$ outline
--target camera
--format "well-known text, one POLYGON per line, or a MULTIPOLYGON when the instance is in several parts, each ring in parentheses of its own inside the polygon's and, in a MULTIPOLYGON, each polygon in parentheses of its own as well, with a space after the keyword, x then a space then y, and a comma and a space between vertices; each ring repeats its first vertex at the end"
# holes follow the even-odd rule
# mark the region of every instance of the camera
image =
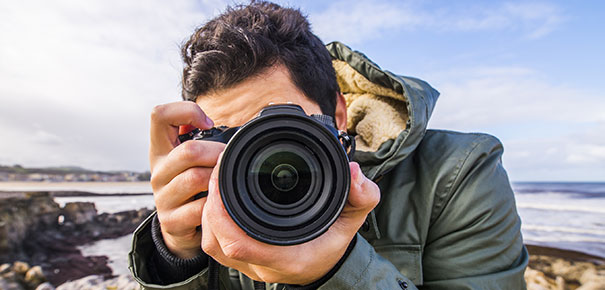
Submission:
POLYGON ((292 104, 269 105, 262 109, 256 117, 240 127, 217 127, 207 130, 196 130, 180 136, 181 141, 192 140, 217 141, 227 144, 222 157, 219 170, 219 189, 225 209, 238 226, 244 230, 246 234, 262 242, 278 245, 291 245, 303 243, 313 239, 325 232, 337 219, 346 203, 350 188, 350 172, 348 163, 354 152, 354 138, 342 131, 336 129, 332 117, 325 115, 306 115, 300 106, 292 104))

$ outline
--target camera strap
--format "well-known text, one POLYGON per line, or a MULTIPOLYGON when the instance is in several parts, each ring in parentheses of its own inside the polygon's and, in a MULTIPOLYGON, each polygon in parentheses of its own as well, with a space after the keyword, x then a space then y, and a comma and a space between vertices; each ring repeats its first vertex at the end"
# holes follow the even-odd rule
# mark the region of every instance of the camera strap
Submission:
POLYGON ((330 128, 337 130, 337 137, 343 146, 348 157, 349 161, 352 161, 356 149, 354 136, 350 135, 345 131, 341 130, 338 130, 335 124, 334 120, 331 116, 320 114, 313 114, 310 116, 319 121, 330 128))

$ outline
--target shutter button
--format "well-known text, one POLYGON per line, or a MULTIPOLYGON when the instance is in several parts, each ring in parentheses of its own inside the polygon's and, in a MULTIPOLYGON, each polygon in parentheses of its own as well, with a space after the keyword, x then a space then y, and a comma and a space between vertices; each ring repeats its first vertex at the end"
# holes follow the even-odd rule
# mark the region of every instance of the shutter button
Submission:
POLYGON ((407 289, 408 287, 408 286, 407 282, 406 282, 402 280, 398 280, 399 285, 401 288, 402 289, 407 289))

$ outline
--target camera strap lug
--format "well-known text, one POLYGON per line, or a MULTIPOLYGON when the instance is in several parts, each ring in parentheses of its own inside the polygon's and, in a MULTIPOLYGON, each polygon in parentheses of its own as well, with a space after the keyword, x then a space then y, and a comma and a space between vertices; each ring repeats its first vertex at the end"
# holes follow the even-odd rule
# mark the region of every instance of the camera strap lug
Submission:
POLYGON ((355 140, 354 136, 350 135, 346 132, 342 130, 338 130, 338 138, 342 144, 350 162, 351 160, 352 162, 356 147, 355 144, 355 140))

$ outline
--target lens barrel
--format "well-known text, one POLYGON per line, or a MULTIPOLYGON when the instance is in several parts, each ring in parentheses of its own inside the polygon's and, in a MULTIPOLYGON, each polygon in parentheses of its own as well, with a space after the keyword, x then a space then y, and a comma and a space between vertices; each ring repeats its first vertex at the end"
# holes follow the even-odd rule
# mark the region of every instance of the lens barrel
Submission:
POLYGON ((346 202, 350 185, 350 176, 347 153, 338 139, 338 132, 334 127, 326 125, 312 117, 306 115, 300 107, 295 105, 277 105, 267 107, 255 118, 243 126, 231 137, 223 154, 219 171, 219 188, 225 208, 235 222, 250 236, 263 242, 279 245, 289 245, 303 243, 315 238, 325 232, 340 214, 346 202))

